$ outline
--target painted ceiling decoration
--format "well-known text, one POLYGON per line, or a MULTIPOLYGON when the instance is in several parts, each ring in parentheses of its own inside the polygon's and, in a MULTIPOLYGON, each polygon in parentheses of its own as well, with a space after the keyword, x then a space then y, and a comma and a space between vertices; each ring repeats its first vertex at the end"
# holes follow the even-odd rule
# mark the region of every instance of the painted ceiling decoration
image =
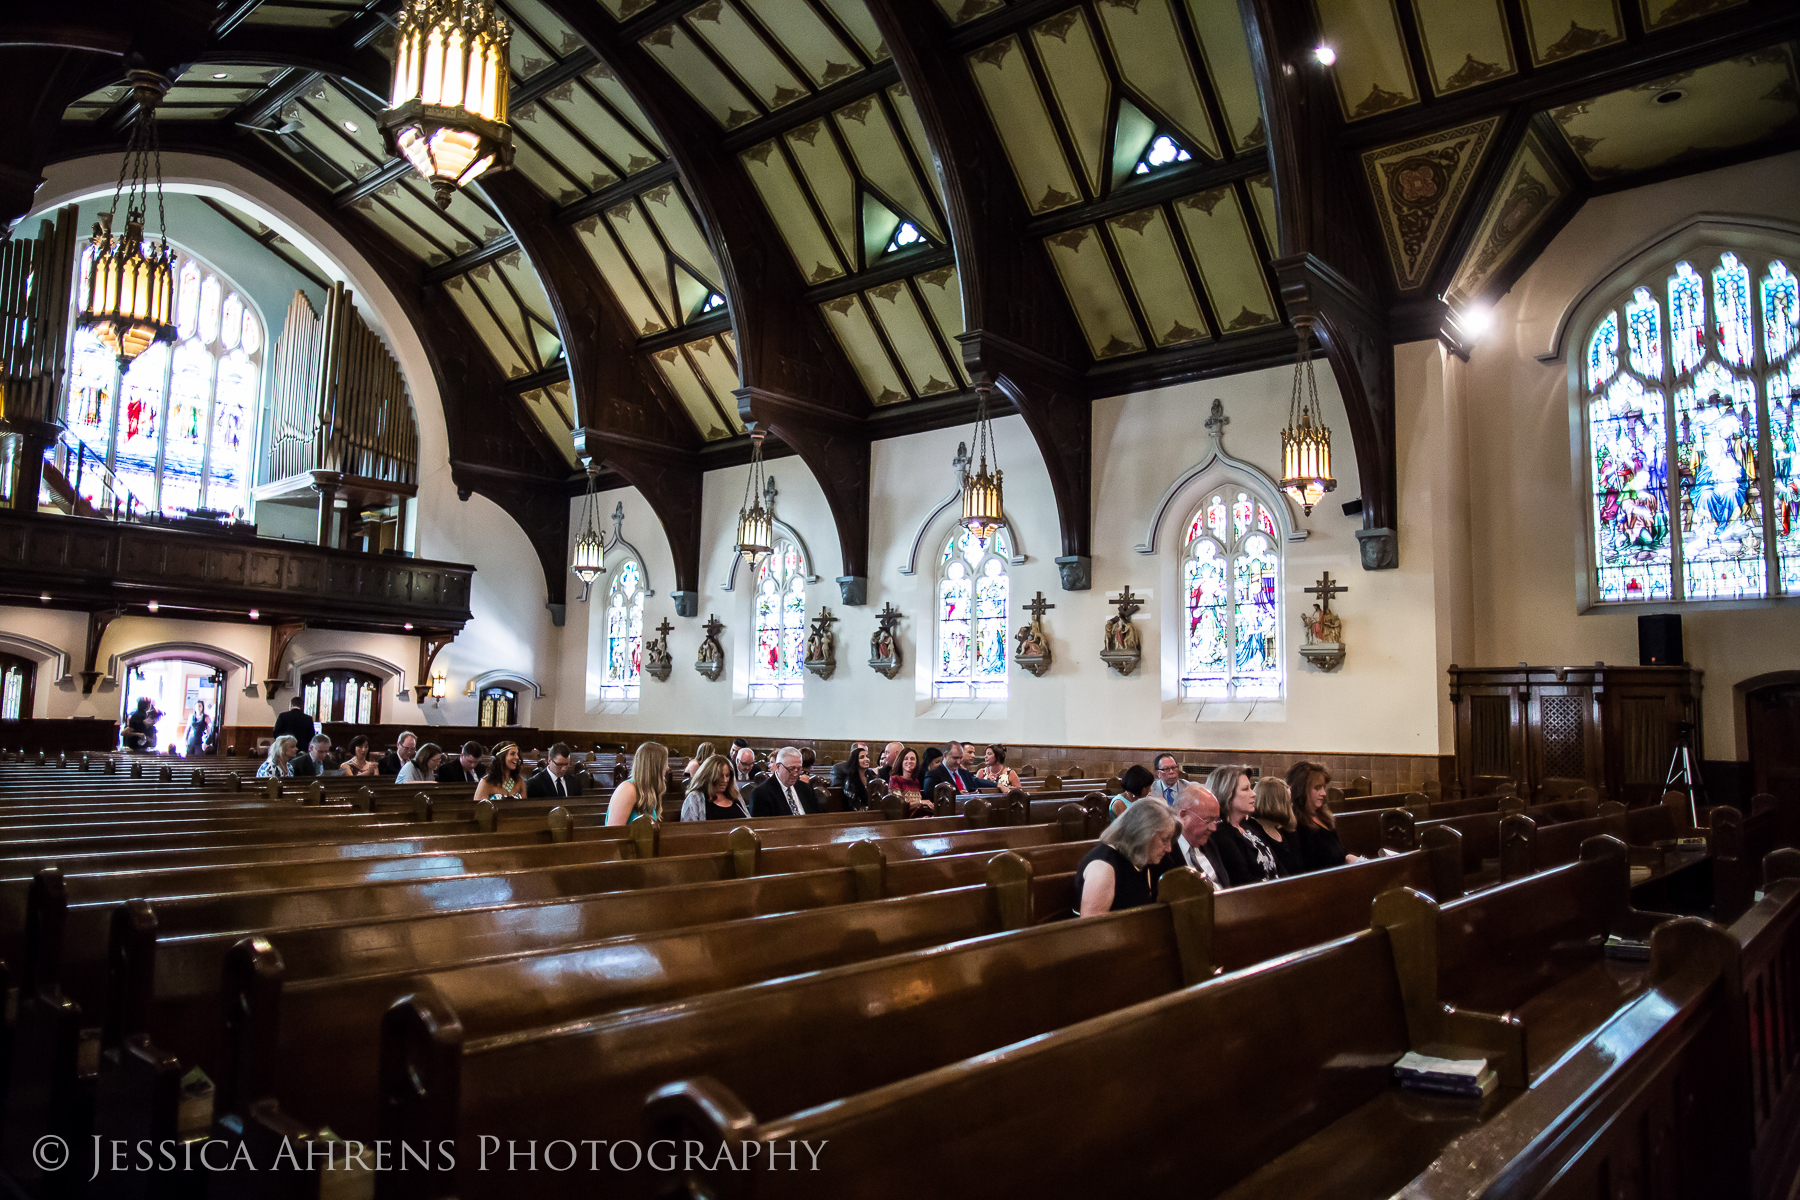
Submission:
POLYGON ((956 392, 970 386, 955 336, 964 331, 960 282, 954 266, 946 266, 823 302, 820 306, 832 331, 877 407, 956 392))
POLYGON ((1500 123, 1499 116, 1366 152, 1363 156, 1365 175, 1382 225, 1385 243, 1397 288, 1408 292, 1426 284, 1471 181, 1500 123))
MULTIPOLYGON (((547 431, 558 429, 573 429, 578 423, 572 388, 567 378, 553 382, 544 387, 527 390, 521 393, 521 398, 534 420, 547 431)), ((579 464, 571 439, 566 436, 552 439, 559 454, 570 470, 578 469, 579 464)))
POLYGON ((1484 295, 1490 283, 1519 253, 1570 189, 1571 183, 1535 129, 1529 131, 1510 162, 1444 298, 1455 308, 1462 308, 1484 295))
POLYGON ((1353 122, 1420 102, 1420 96, 1404 40, 1395 0, 1313 0, 1323 43, 1334 50, 1337 58, 1330 69, 1345 119, 1353 122))
MULTIPOLYGON (((475 330, 487 350, 508 378, 536 374, 559 362, 562 357, 562 347, 548 298, 538 276, 519 249, 444 282, 446 289, 475 330)), ((569 426, 550 430, 566 442, 569 426)))
POLYGON ((690 202, 678 183, 671 181, 625 199, 576 224, 576 229, 600 273, 641 336, 649 336, 717 314, 724 307, 722 273, 690 202))
POLYGON ((681 402, 707 441, 720 441, 746 432, 734 393, 740 385, 735 336, 727 332, 653 351, 651 357, 660 374, 681 402))
POLYGON ((1534 65, 1542 66, 1623 41, 1624 35, 1623 23, 1616 0, 1523 0, 1521 7, 1530 42, 1534 65))
POLYGON ((1591 179, 1603 180, 1710 156, 1717 152, 1800 130, 1800 94, 1791 47, 1778 45, 1550 110, 1555 125, 1591 179))

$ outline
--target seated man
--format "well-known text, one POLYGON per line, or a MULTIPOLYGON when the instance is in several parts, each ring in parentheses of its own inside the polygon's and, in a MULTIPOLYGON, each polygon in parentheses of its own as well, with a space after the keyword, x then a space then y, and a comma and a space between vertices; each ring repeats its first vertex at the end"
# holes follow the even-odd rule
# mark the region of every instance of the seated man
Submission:
POLYGON ((754 818, 815 814, 822 811, 822 805, 810 783, 801 779, 802 759, 800 750, 791 746, 780 749, 774 756, 770 776, 751 793, 751 813, 754 818))
POLYGON ((402 766, 411 761, 418 745, 418 739, 414 733, 407 731, 401 734, 397 740, 396 748, 383 756, 380 765, 380 774, 386 776, 397 776, 402 766))
POLYGON ((951 783, 959 795, 979 791, 999 792, 998 785, 979 778, 970 770, 966 769, 965 744, 957 741, 949 741, 945 745, 943 758, 927 774, 922 782, 921 793, 926 800, 933 800, 938 784, 951 783))
POLYGON ((1169 852, 1157 866, 1156 874, 1159 879, 1165 872, 1184 866, 1193 867, 1217 889, 1228 887, 1231 879, 1210 836, 1220 821, 1219 805, 1212 793, 1198 784, 1188 783, 1178 789, 1174 813, 1181 829, 1169 852))
POLYGON ((1173 808, 1179 803, 1183 792, 1183 781, 1181 768, 1175 755, 1169 752, 1160 752, 1154 757, 1152 767, 1156 780, 1148 795, 1163 800, 1173 808))
POLYGON ((436 771, 435 780, 439 783, 464 783, 472 785, 478 783, 484 774, 480 764, 485 751, 479 742, 467 741, 462 746, 458 757, 445 760, 436 771))
POLYGON ((755 770, 755 751, 746 744, 738 747, 733 752, 734 778, 742 791, 743 785, 757 781, 755 770))
POLYGON ((292 777, 336 775, 341 773, 340 769, 331 763, 330 754, 332 743, 329 737, 321 733, 311 738, 307 753, 296 759, 292 765, 291 772, 292 777))
POLYGON ((573 748, 566 743, 558 742, 550 747, 542 769, 528 779, 526 794, 529 798, 578 797, 582 795, 581 783, 570 771, 570 756, 573 748))
POLYGON ((897 741, 891 741, 885 747, 874 775, 886 783, 892 773, 899 765, 900 757, 906 752, 904 743, 897 741))

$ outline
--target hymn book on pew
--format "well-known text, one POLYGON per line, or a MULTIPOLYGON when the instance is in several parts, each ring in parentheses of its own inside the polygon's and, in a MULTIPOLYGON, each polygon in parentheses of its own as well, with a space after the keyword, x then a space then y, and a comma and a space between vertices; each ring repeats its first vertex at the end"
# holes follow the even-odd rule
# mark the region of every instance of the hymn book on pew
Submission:
POLYGON ((1395 1062, 1394 1075, 1404 1089, 1480 1100, 1497 1086, 1497 1075, 1484 1059, 1463 1060, 1434 1057, 1410 1051, 1395 1062))

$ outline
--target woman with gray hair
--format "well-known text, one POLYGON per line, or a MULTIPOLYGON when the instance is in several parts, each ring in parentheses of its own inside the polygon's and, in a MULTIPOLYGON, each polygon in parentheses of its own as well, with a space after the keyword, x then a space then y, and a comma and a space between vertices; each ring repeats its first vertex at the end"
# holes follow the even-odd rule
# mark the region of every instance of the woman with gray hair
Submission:
POLYGON ((287 778, 292 775, 291 763, 298 753, 298 743, 296 738, 290 735, 283 735, 272 740, 265 762, 257 769, 256 776, 260 778, 275 777, 287 778))
POLYGON ((1076 871, 1075 906, 1079 915, 1084 917, 1149 904, 1156 899, 1156 868, 1167 854, 1179 824, 1169 806, 1160 800, 1140 799, 1129 804, 1122 815, 1103 832, 1097 845, 1081 861, 1076 871))

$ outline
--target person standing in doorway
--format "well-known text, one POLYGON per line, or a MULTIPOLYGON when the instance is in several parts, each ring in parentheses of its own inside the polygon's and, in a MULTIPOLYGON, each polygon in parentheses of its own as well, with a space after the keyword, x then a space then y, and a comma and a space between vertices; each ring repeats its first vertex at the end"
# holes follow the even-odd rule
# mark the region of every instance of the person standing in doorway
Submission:
POLYGON ((197 700, 194 712, 190 718, 186 732, 185 757, 198 757, 204 749, 211 726, 211 721, 207 713, 204 700, 197 700))

